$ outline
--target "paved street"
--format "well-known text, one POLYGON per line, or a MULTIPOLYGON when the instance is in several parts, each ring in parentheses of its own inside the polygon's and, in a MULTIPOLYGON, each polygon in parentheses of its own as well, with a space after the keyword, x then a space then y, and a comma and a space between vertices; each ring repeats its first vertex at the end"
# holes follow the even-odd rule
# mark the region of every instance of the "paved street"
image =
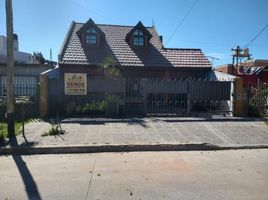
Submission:
POLYGON ((20 200, 29 199, 44 199, 71 200, 75 199, 106 200, 125 200, 129 199, 142 200, 158 200, 162 199, 181 200, 210 200, 214 199, 229 200, 268 200, 268 149, 260 149, 258 150, 242 150, 191 152, 151 152, 117 153, 83 154, 15 156, 1 156, 0 159, 0 199, 20 200))
MULTIPOLYGON (((37 146, 56 145, 56 146, 79 145, 104 145, 108 144, 112 145, 116 144, 193 144, 208 143, 221 146, 244 145, 268 145, 268 126, 262 121, 247 118, 243 119, 237 118, 206 119, 202 118, 152 118, 111 119, 98 118, 94 119, 66 119, 61 122, 61 126, 66 132, 63 136, 52 136, 42 137, 41 135, 46 132, 51 127, 49 123, 36 121, 26 125, 26 136, 29 142, 33 142, 37 146)), ((25 142, 24 138, 20 135, 17 138, 20 145, 25 142)))

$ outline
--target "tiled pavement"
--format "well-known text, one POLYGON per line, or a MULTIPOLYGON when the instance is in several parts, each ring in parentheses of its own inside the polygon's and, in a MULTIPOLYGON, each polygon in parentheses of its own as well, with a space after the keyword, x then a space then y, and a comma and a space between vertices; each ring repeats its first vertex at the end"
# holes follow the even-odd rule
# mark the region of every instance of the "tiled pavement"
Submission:
MULTIPOLYGON (((268 126, 262 121, 251 119, 228 118, 216 119, 190 118, 142 118, 120 119, 86 119, 64 119, 61 123, 61 128, 67 132, 61 136, 50 136, 42 137, 41 135, 49 130, 50 124, 47 122, 34 121, 26 125, 25 134, 28 142, 32 142, 37 146, 47 146, 54 145, 58 146, 73 145, 78 145, 133 144, 192 144, 207 143, 224 146, 241 145, 268 145, 268 126)), ((17 138, 19 144, 25 143, 23 138, 20 134, 17 138)))

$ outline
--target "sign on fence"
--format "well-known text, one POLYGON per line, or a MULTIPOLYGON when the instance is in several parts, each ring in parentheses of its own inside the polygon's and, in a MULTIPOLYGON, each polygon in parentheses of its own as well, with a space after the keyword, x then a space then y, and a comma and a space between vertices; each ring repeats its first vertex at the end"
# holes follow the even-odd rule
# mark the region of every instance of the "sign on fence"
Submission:
POLYGON ((87 93, 87 74, 85 73, 64 73, 64 81, 65 95, 86 95, 87 93))

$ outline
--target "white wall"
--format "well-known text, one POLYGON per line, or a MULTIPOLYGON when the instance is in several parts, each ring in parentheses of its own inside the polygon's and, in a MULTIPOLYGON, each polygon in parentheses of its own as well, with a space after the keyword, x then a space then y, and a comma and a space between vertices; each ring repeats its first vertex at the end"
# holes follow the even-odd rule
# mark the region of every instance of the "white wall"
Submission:
MULTIPOLYGON (((33 64, 34 62, 34 60, 32 54, 24 52, 17 51, 19 50, 19 44, 17 40, 14 40, 14 61, 19 63, 28 64, 33 64)), ((7 43, 6 45, 7 40, 5 36, 0 35, 0 63, 5 63, 7 59, 7 43)))

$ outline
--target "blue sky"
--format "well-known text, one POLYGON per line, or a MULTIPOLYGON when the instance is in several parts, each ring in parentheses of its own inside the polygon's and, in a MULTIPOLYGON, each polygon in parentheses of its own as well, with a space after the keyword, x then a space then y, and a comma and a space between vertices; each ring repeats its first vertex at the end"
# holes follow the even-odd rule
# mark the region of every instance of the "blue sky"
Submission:
MULTIPOLYGON (((53 60, 57 60, 58 53, 70 24, 72 20, 79 22, 86 22, 90 17, 97 23, 106 24, 135 25, 138 21, 142 21, 145 26, 151 26, 153 21, 158 31, 159 35, 163 35, 165 47, 188 48, 201 48, 207 56, 213 56, 220 59, 214 61, 214 66, 232 62, 231 53, 231 48, 235 48, 237 45, 244 46, 268 23, 268 0, 198 0, 176 32, 174 32, 195 0, 137 0, 133 1, 127 0, 13 0, 14 31, 19 35, 20 51, 30 52, 37 51, 42 52, 45 58, 49 59, 49 49, 51 48, 53 52, 53 60), (169 38, 173 33, 173 38, 169 38)), ((254 59, 268 59, 268 27, 249 47, 254 59)), ((5 14, 5 0, 0 0, 0 35, 6 35, 5 14)))

